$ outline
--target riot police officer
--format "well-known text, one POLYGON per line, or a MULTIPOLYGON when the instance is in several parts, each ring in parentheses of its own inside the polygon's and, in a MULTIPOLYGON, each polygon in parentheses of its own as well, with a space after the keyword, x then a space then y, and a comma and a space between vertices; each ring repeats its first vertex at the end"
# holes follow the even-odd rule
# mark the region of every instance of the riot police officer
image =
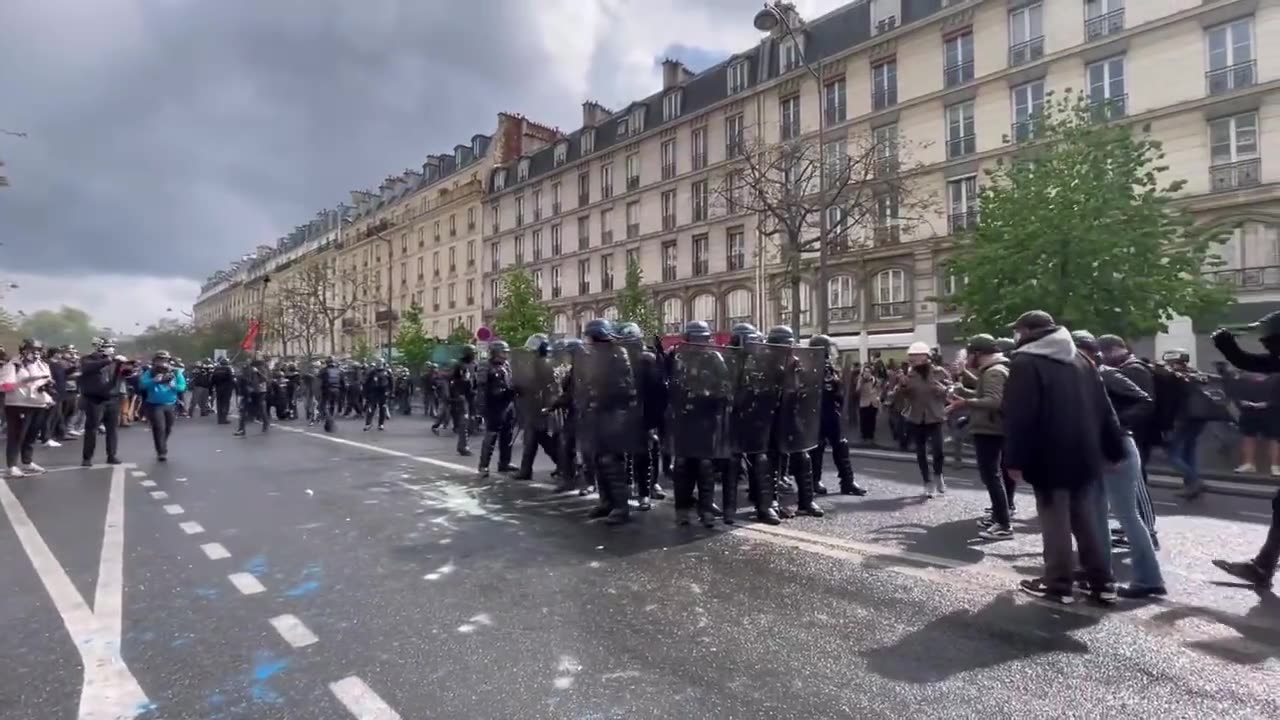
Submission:
POLYGON ((774 449, 779 459, 773 470, 779 473, 783 464, 794 480, 797 490, 797 512, 816 517, 824 516, 824 512, 814 501, 815 494, 812 476, 812 461, 808 453, 818 445, 822 369, 826 354, 822 349, 796 347, 794 333, 788 325, 777 325, 769 331, 766 342, 791 348, 791 354, 784 372, 782 398, 773 433, 774 449))
POLYGON ((528 480, 532 478, 533 465, 540 446, 553 462, 559 461, 551 431, 551 406, 556 387, 553 369, 550 358, 551 345, 546 335, 539 333, 528 337, 522 352, 513 353, 510 362, 512 379, 516 389, 520 423, 524 438, 520 466, 514 478, 520 480, 528 480))
POLYGON ((589 344, 574 358, 575 410, 577 414, 577 443, 588 471, 595 479, 600 501, 588 516, 594 518, 605 517, 608 524, 622 524, 630 519, 629 484, 626 472, 626 456, 647 450, 643 429, 644 419, 634 371, 641 344, 613 337, 611 322, 603 319, 592 319, 583 330, 589 344))
POLYGON ((238 428, 234 435, 238 437, 246 436, 246 420, 253 417, 261 420, 263 434, 269 431, 270 423, 267 400, 271 385, 267 360, 262 356, 256 356, 242 370, 239 380, 238 394, 241 399, 241 408, 238 428))
POLYGON ((376 413, 379 431, 384 430, 389 414, 387 404, 393 381, 385 360, 377 359, 372 365, 365 377, 363 385, 366 413, 364 431, 370 431, 376 413))
POLYGON ((830 446, 840 483, 840 493, 847 495, 863 496, 867 491, 856 482, 851 462, 848 443, 843 431, 843 417, 845 398, 845 389, 839 373, 831 361, 831 353, 835 349, 829 336, 819 334, 809 339, 809 346, 823 349, 825 353, 822 385, 820 426, 818 444, 811 452, 814 487, 816 495, 824 495, 828 492, 822 481, 823 458, 826 446, 830 446))
POLYGON ((319 374, 320 399, 319 414, 323 421, 325 432, 332 432, 342 396, 345 392, 345 378, 335 358, 329 356, 319 374))
MULTIPOLYGON (((712 345, 710 328, 703 320, 686 323, 682 338, 684 342, 668 354, 668 393, 666 445, 674 459, 676 520, 679 525, 687 525, 697 491, 697 516, 707 528, 715 526, 716 512, 714 505, 716 476, 723 474, 723 467, 730 457, 730 423, 734 376, 724 355, 725 349, 712 345)), ((725 509, 731 514, 734 508, 725 509)))
POLYGON ((506 341, 496 340, 489 344, 489 361, 484 380, 484 416, 485 434, 482 443, 479 461, 479 473, 487 478, 489 471, 489 465, 496 443, 499 456, 499 472, 512 472, 517 469, 511 464, 514 429, 514 412, 513 403, 515 395, 511 369, 507 359, 510 348, 506 341))
POLYGON ((467 345, 462 348, 460 356, 451 372, 449 385, 450 407, 452 420, 457 438, 456 452, 462 456, 470 456, 469 441, 471 426, 471 420, 476 402, 476 393, 477 385, 475 369, 475 346, 467 345))
POLYGON ((741 355, 733 405, 733 453, 724 478, 725 523, 732 523, 736 506, 737 489, 742 475, 747 473, 749 496, 756 509, 756 520, 771 525, 781 524, 769 462, 773 426, 780 402, 781 380, 789 353, 786 348, 766 345, 755 327, 747 322, 732 327, 729 344, 741 355))
POLYGON ((214 395, 216 420, 218 424, 227 424, 231 421, 228 418, 232 395, 234 391, 236 382, 235 374, 228 359, 225 355, 218 359, 216 364, 211 373, 212 388, 214 395))

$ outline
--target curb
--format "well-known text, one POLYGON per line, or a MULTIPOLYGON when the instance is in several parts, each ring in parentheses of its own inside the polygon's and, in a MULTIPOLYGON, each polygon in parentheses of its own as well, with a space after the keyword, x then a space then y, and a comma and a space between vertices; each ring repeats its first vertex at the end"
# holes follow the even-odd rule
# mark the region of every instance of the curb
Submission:
MULTIPOLYGON (((1262 499, 1271 499, 1276 493, 1276 487, 1252 482, 1233 482, 1206 478, 1203 482, 1207 493, 1262 499)), ((888 450, 875 450, 850 447, 851 456, 910 463, 915 463, 915 454, 888 450)), ((1178 490, 1182 488, 1181 478, 1160 474, 1149 474, 1149 486, 1163 489, 1178 490)), ((976 461, 965 457, 961 462, 962 467, 976 469, 976 461)), ((948 455, 946 460, 953 463, 954 459, 948 455)))

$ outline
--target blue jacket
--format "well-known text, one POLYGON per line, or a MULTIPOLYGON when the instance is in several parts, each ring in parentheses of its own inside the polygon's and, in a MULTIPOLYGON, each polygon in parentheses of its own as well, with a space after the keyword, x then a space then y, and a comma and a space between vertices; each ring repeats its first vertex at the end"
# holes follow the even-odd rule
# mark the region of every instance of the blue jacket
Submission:
POLYGON ((139 387, 145 394, 145 400, 148 404, 166 406, 175 405, 181 393, 186 391, 187 384, 183 370, 174 368, 172 372, 172 377, 168 382, 158 383, 153 379, 152 370, 148 369, 144 371, 139 381, 139 387))

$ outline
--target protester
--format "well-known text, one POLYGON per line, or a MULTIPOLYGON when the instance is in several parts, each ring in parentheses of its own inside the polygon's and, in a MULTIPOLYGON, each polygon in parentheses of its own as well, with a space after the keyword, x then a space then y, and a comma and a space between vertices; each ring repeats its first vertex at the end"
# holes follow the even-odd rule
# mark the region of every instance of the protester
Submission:
POLYGON ((6 421, 6 463, 8 478, 20 478, 27 475, 44 473, 44 468, 34 462, 34 448, 45 409, 54 405, 48 392, 52 379, 49 367, 42 358, 43 346, 39 341, 27 339, 22 341, 17 356, 5 362, 0 369, 0 389, 4 394, 4 410, 6 421))
POLYGON ((918 465, 924 486, 924 497, 933 498, 937 494, 945 494, 946 488, 943 472, 943 440, 941 426, 945 419, 945 402, 949 386, 945 371, 933 363, 930 349, 926 343, 916 341, 908 348, 908 362, 910 366, 899 388, 909 435, 914 443, 918 465), (932 461, 932 469, 926 456, 926 446, 932 461))
MULTIPOLYGON (((858 420, 861 440, 868 445, 874 444, 877 425, 877 419, 880 407, 883 382, 875 366, 864 365, 858 378, 856 390, 858 402, 858 420)), ((884 365, 877 360, 880 371, 884 371, 884 365)))
POLYGON ((1228 373, 1223 378, 1225 391, 1228 397, 1240 409, 1237 424, 1241 437, 1240 447, 1241 464, 1234 469, 1236 473, 1258 473, 1257 458, 1259 445, 1265 448, 1271 476, 1280 476, 1280 420, 1280 376, 1270 377, 1260 373, 1228 373))
POLYGON ((119 464, 118 451, 118 430, 121 420, 126 393, 126 380, 132 371, 124 356, 116 354, 116 344, 114 340, 100 339, 95 352, 84 358, 81 365, 80 386, 85 417, 84 441, 82 455, 82 466, 90 466, 96 449, 97 434, 101 431, 106 435, 107 464, 119 464))
POLYGON ((145 398, 145 414, 151 427, 157 460, 164 463, 167 459, 168 449, 168 440, 172 432, 178 402, 187 387, 186 379, 182 368, 171 367, 171 358, 168 352, 160 351, 155 354, 151 366, 142 373, 139 382, 139 387, 145 398))
POLYGON ((1001 410, 1006 382, 1009 374, 1009 361, 996 347, 995 339, 989 335, 976 335, 967 342, 967 365, 976 374, 974 390, 957 389, 958 397, 947 406, 948 414, 963 410, 969 412, 969 428, 976 451, 979 474, 988 491, 991 504, 991 516, 980 521, 981 530, 979 536, 984 539, 996 541, 1012 539, 1010 500, 1007 494, 1002 471, 1002 458, 1004 442, 1004 423, 1001 410))

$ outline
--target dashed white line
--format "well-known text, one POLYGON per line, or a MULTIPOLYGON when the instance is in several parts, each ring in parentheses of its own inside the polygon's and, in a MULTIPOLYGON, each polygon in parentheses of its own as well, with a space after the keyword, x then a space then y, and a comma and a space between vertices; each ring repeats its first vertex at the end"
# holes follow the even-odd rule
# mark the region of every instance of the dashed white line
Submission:
POLYGON ((189 480, 185 477, 180 477, 182 478, 176 478, 176 482, 184 483, 188 481, 189 480))
POLYGON ((164 500, 169 498, 168 493, 163 491, 151 491, 149 494, 153 499, 158 500, 164 500))
POLYGON ((305 647, 318 642, 318 637, 313 633, 295 616, 291 614, 285 614, 269 619, 271 624, 286 642, 295 648, 305 647))
POLYGON ((147 479, 139 480, 139 484, 144 487, 151 488, 158 486, 155 481, 147 479))
POLYGON ((237 589, 244 595, 251 595, 264 592, 265 588, 262 584, 254 575, 244 572, 240 572, 229 575, 228 578, 237 589))
POLYGON ((193 521, 179 523, 179 527, 187 534, 190 535, 202 533, 204 532, 204 528, 197 522, 193 521))
POLYGON ((357 720, 401 720, 401 716, 381 699, 363 680, 356 676, 350 676, 329 685, 330 689, 337 698, 357 720))
POLYGON ((143 478, 147 476, 147 473, 144 471, 134 470, 130 472, 132 477, 137 478, 143 478))
POLYGON ((180 505, 176 504, 172 504, 168 505, 164 505, 163 508, 166 513, 170 515, 180 515, 184 513, 184 509, 180 505))
POLYGON ((224 559, 232 556, 221 543, 208 543, 200 546, 201 550, 205 553, 208 558, 212 560, 224 559))

